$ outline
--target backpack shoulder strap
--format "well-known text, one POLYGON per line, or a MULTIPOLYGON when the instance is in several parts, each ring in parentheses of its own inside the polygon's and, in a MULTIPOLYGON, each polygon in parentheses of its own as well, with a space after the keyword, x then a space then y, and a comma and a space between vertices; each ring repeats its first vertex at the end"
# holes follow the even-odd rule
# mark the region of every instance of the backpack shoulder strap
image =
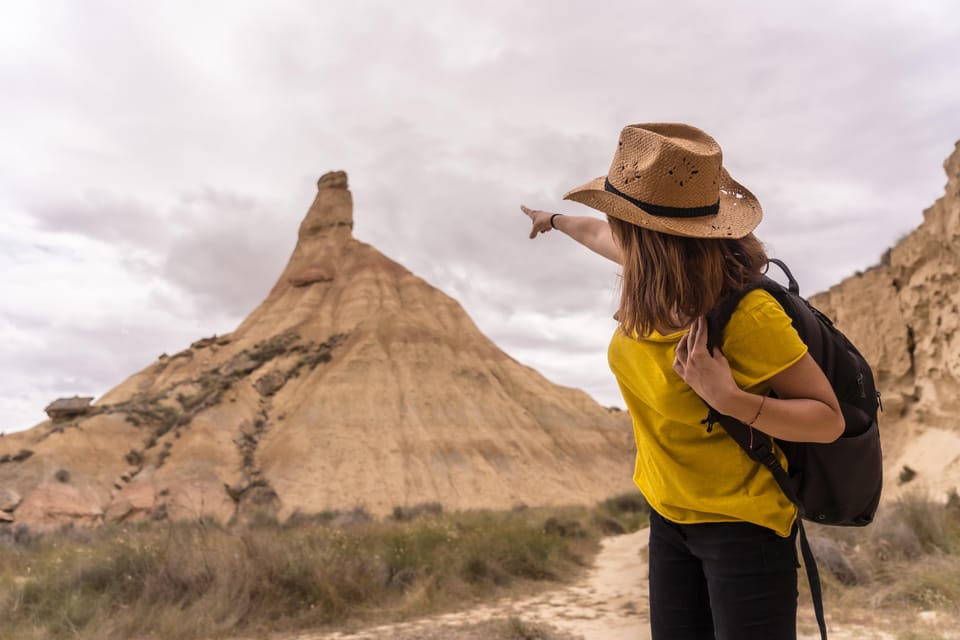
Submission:
POLYGON ((720 304, 706 315, 708 328, 707 339, 707 345, 709 353, 713 353, 714 348, 722 344, 724 331, 738 305, 747 294, 758 288, 763 288, 761 278, 744 288, 731 293, 721 300, 720 304))
MULTIPOLYGON (((709 406, 708 427, 715 423, 719 423, 747 454, 751 459, 762 464, 771 472, 785 494, 803 513, 800 501, 787 473, 781 465, 775 454, 772 439, 764 434, 758 434, 751 428, 732 417, 724 415, 709 406)), ((729 295, 707 316, 708 328, 708 350, 722 343, 723 332, 740 302, 749 292, 758 289, 763 289, 772 295, 784 308, 785 313, 790 315, 791 307, 789 298, 790 294, 798 295, 799 288, 787 266, 775 258, 769 261, 778 265, 788 277, 789 285, 785 287, 765 275, 741 289, 729 295)))
POLYGON ((707 346, 711 355, 714 347, 722 343, 723 332, 740 302, 750 292, 757 289, 763 289, 772 295, 784 309, 785 313, 793 319, 791 295, 799 297, 799 286, 792 273, 784 262, 775 258, 770 258, 768 262, 777 265, 783 272, 789 281, 786 287, 767 276, 763 275, 743 288, 726 296, 714 310, 707 314, 708 330, 707 346))
MULTIPOLYGON (((755 434, 752 428, 733 418, 719 413, 709 406, 708 429, 714 423, 719 423, 750 458, 762 464, 769 470, 788 499, 797 506, 798 512, 796 523, 799 542, 810 587, 817 622, 822 640, 828 639, 823 609, 821 584, 816 562, 809 545, 803 525, 804 509, 788 474, 775 455, 772 438, 764 434, 755 434)), ((769 259, 781 268, 788 279, 788 286, 784 287, 767 276, 763 276, 755 282, 725 298, 707 317, 708 327, 708 348, 711 354, 714 347, 722 343, 723 332, 743 297, 755 289, 762 288, 772 295, 796 324, 793 301, 799 299, 799 286, 788 267, 779 259, 769 259)))

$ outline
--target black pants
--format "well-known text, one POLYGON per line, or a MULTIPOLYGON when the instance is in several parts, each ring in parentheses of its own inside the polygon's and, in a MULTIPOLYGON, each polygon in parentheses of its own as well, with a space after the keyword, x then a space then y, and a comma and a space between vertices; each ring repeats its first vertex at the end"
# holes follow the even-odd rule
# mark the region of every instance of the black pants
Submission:
POLYGON ((797 578, 796 527, 790 538, 783 538, 769 529, 745 522, 683 525, 671 522, 651 512, 649 555, 650 607, 652 640, 796 640, 797 578))

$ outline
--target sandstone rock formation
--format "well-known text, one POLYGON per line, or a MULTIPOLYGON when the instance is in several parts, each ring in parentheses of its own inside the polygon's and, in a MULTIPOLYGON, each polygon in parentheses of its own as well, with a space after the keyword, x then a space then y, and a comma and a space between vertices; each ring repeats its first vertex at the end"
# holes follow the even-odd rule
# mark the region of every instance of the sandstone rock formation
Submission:
POLYGON ((449 509, 591 502, 630 489, 633 445, 627 415, 602 408, 580 390, 559 387, 506 355, 484 336, 456 302, 352 235, 353 211, 345 173, 323 175, 287 266, 262 304, 232 334, 201 339, 177 354, 163 356, 104 395, 82 415, 43 424, 0 440, 0 492, 16 523, 48 528, 67 522, 90 524, 113 520, 212 517, 224 520, 265 512, 279 518, 362 506, 380 515, 400 506, 437 501, 449 509))
POLYGON ((875 369, 882 398, 881 430, 888 469, 886 495, 897 494, 897 474, 904 464, 921 471, 921 480, 935 496, 945 497, 947 491, 960 486, 960 297, 960 142, 944 165, 948 178, 944 195, 925 211, 923 223, 886 253, 879 265, 845 280, 811 300, 826 313, 855 341, 875 369))
MULTIPOLYGON (((346 174, 337 171, 319 178, 317 195, 303 222, 289 262, 264 302, 230 335, 207 337, 133 375, 85 410, 0 439, 0 526, 52 527, 67 522, 94 524, 110 520, 212 517, 226 520, 265 511, 280 518, 359 506, 382 515, 395 507, 437 501, 449 509, 593 501, 629 489, 633 447, 627 415, 603 409, 580 391, 558 387, 495 348, 453 300, 352 236, 353 210, 346 174)), ((960 486, 960 172, 960 146, 945 163, 948 179, 945 195, 924 213, 924 222, 888 252, 879 265, 845 280, 812 300, 855 340, 875 368, 884 403, 881 428, 888 468, 885 498, 898 495, 897 473, 904 465, 919 471, 918 481, 940 497, 960 486)))
POLYGON ((87 414, 90 410, 90 403, 95 399, 91 396, 82 397, 75 396, 71 398, 60 398, 49 404, 44 410, 50 418, 54 420, 60 420, 87 414))

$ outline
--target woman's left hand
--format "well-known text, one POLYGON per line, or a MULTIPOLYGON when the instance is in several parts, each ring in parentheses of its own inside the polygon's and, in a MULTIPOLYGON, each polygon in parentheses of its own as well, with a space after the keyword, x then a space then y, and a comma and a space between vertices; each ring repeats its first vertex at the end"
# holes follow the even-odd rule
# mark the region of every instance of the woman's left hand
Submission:
POLYGON ((677 345, 673 368, 680 376, 706 403, 722 412, 721 408, 731 396, 736 394, 739 389, 734 381, 728 361, 716 346, 711 356, 707 348, 707 323, 705 317, 701 316, 694 321, 688 333, 682 337, 677 345))

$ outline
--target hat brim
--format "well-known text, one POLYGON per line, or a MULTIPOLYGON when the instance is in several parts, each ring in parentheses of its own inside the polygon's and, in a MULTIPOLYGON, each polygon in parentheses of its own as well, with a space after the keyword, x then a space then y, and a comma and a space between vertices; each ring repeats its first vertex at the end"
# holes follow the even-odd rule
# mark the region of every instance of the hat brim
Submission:
POLYGON ((747 189, 734 180, 725 169, 721 168, 719 213, 713 215, 684 218, 667 217, 654 215, 621 197, 605 190, 606 175, 599 177, 566 193, 563 198, 581 203, 614 217, 658 232, 687 237, 724 238, 741 238, 752 232, 762 220, 762 209, 756 197, 747 189))

